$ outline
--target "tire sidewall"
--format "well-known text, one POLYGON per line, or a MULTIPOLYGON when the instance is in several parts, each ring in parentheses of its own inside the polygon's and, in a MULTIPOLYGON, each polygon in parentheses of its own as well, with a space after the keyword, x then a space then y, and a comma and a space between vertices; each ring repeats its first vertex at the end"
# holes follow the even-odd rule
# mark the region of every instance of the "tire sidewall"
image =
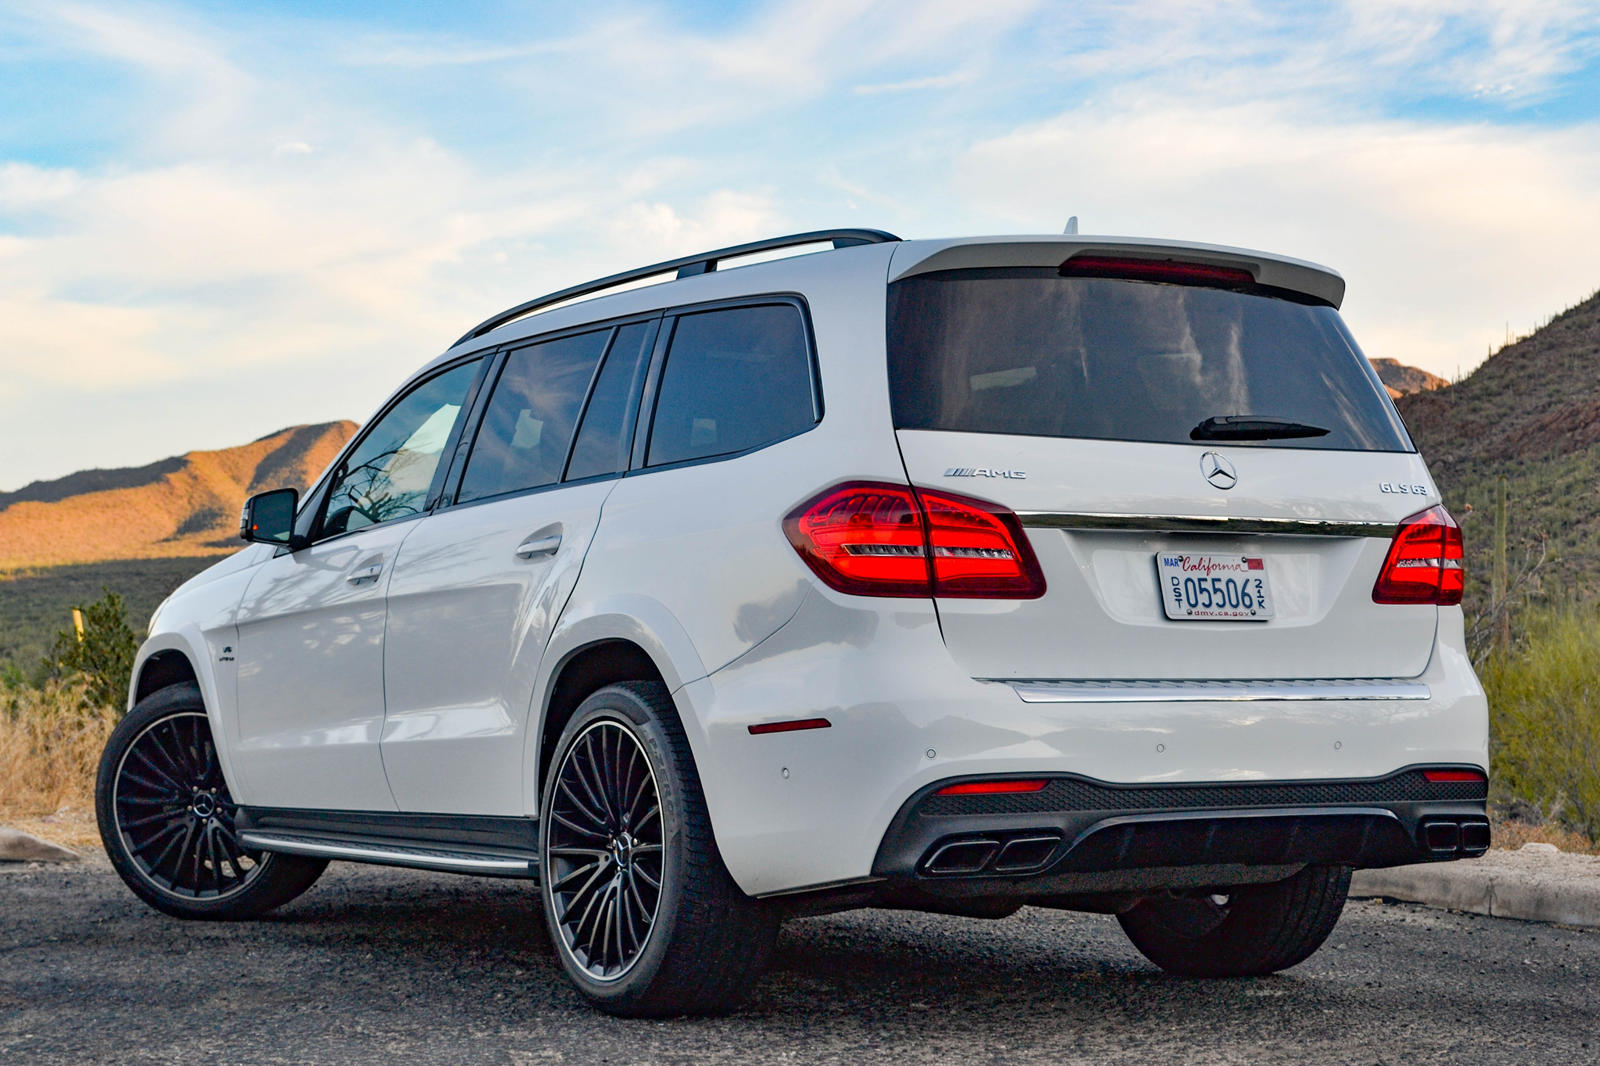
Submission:
POLYGON ((548 875, 549 817, 540 817, 539 848, 541 871, 539 895, 552 940, 565 972, 584 994, 597 1001, 624 1002, 639 998, 650 988, 665 962, 680 924, 685 877, 682 841, 686 797, 683 770, 677 764, 667 734, 650 709, 625 687, 613 686, 600 690, 583 701, 563 731, 546 772, 541 801, 541 815, 552 810, 559 773, 574 743, 589 727, 604 721, 616 722, 631 732, 649 761, 662 807, 663 847, 663 881, 655 919, 643 953, 623 975, 608 981, 596 980, 573 958, 558 923, 548 875))
POLYGON ((174 894, 151 881, 128 850, 115 818, 115 790, 118 771, 132 743, 152 726, 169 717, 198 714, 210 723, 199 688, 191 683, 166 687, 140 701, 115 727, 102 754, 97 773, 95 794, 96 816, 102 843, 116 872, 140 899, 165 913, 182 918, 232 919, 255 913, 251 903, 259 891, 273 882, 272 869, 278 858, 270 853, 262 855, 259 870, 243 888, 219 898, 194 898, 174 894))

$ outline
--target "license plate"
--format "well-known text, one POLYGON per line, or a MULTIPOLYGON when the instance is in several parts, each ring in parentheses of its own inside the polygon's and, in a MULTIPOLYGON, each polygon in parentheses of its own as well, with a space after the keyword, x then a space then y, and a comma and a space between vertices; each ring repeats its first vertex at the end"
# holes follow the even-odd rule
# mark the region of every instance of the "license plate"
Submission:
POLYGON ((1162 603, 1166 618, 1174 620, 1266 621, 1273 617, 1273 606, 1264 559, 1256 556, 1228 555, 1199 555, 1161 551, 1156 555, 1162 603))

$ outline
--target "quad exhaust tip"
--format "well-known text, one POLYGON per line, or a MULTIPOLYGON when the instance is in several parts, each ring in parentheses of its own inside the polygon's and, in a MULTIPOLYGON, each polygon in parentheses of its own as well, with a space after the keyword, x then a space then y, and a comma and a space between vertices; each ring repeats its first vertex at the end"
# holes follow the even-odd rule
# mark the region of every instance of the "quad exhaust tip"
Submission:
POLYGON ((1432 819, 1424 822, 1419 829, 1420 842, 1432 857, 1441 859, 1459 856, 1473 856, 1480 855, 1487 851, 1490 845, 1491 834, 1488 822, 1481 819, 1469 818, 1465 819, 1432 819))
POLYGON ((1026 831, 1022 833, 1005 835, 957 837, 942 841, 931 848, 919 865, 922 874, 934 876, 960 876, 984 873, 1005 874, 1025 874, 1042 870, 1055 856, 1061 841, 1059 833, 1026 831))

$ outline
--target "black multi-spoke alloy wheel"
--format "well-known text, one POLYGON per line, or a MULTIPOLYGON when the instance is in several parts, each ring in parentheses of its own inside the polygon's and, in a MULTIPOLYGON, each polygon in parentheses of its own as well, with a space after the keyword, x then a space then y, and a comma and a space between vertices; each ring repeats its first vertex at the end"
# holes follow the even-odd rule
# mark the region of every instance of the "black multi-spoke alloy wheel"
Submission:
POLYGON ((728 873, 715 846, 696 768, 670 698, 659 683, 631 682, 601 689, 582 703, 562 733, 546 776, 541 813, 541 898, 563 967, 580 990, 600 1009, 629 1017, 716 1013, 738 1004, 764 966, 775 938, 778 916, 771 908, 742 894, 728 873))
POLYGON ((1264 975, 1291 967, 1311 956, 1330 935, 1341 914, 1348 893, 1351 869, 1337 866, 1308 866, 1287 880, 1259 885, 1242 886, 1213 893, 1145 900, 1118 916, 1123 929, 1138 950, 1164 970, 1186 976, 1220 978, 1264 975))
POLYGON ((232 919, 252 917, 292 899, 311 886, 326 866, 326 861, 263 853, 242 845, 233 822, 237 806, 225 782, 199 689, 191 683, 162 689, 139 703, 112 733, 100 763, 96 793, 97 818, 102 840, 116 870, 139 897, 166 913, 185 918, 232 919))

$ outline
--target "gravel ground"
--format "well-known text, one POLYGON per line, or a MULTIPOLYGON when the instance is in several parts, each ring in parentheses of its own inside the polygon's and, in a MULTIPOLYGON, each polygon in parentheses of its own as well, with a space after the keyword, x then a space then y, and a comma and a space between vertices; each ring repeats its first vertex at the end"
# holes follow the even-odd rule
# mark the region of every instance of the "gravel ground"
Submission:
POLYGON ((1600 933, 1374 902, 1353 902, 1324 950, 1287 974, 1246 981, 1204 982, 1165 977, 1135 953, 1111 918, 1028 909, 998 923, 874 910, 789 923, 774 966, 745 1009, 724 1019, 633 1023, 596 1014, 565 984, 526 884, 335 865, 313 890, 269 920, 237 924, 184 923, 149 910, 127 892, 102 858, 66 867, 13 867, 0 874, 0 1063, 90 1063, 822 1063, 1043 1062, 1592 1063, 1600 1057, 1600 933))

